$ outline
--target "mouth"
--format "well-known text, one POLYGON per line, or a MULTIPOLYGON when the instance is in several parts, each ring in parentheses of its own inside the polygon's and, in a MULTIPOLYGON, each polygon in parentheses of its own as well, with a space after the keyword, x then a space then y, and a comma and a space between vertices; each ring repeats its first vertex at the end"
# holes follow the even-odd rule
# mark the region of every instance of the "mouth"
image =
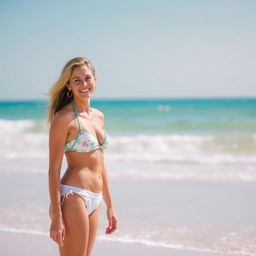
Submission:
POLYGON ((82 94, 87 94, 89 91, 89 89, 83 89, 78 91, 82 94))

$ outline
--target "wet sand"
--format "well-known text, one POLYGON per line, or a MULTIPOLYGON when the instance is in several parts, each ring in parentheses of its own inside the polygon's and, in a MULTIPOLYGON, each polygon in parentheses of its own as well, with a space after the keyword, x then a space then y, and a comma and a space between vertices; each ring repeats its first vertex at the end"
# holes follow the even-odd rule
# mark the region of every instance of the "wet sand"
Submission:
MULTIPOLYGON (((45 235, 36 235, 21 233, 17 233, 6 231, 0 231, 0 256, 27 256, 31 255, 44 256, 58 256, 58 247, 52 242, 50 238, 45 235)), ((155 256, 221 256, 226 256, 229 254, 223 254, 207 252, 202 252, 189 250, 177 249, 154 247, 132 244, 128 244, 116 242, 100 241, 96 241, 94 249, 93 256, 110 255, 119 255, 126 256, 135 255, 142 256, 140 255, 155 256)))

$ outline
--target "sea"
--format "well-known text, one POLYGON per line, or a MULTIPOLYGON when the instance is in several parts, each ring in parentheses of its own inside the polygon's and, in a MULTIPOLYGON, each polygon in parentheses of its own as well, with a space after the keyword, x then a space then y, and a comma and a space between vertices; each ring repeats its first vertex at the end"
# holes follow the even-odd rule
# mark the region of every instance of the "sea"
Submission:
MULTIPOLYGON (((119 221, 117 232, 109 236, 103 234, 107 224, 104 203, 101 210, 101 222, 97 237, 98 241, 106 241, 120 243, 141 244, 148 246, 194 250, 199 251, 224 253, 228 255, 256 256, 256 98, 192 98, 188 99, 116 99, 108 100, 92 99, 91 106, 100 109, 105 114, 105 127, 110 136, 110 145, 105 154, 111 189, 119 221)), ((0 110, 0 230, 17 233, 27 233, 37 235, 48 235, 50 222, 48 215, 49 196, 48 191, 48 147, 47 100, 24 101, 0 101, 0 110)), ((62 169, 63 175, 67 164, 64 157, 62 169)))

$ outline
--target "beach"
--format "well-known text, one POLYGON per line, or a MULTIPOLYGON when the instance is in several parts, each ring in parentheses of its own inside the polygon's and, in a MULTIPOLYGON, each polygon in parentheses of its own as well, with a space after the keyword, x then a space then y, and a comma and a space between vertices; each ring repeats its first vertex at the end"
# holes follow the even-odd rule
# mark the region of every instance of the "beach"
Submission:
MULTIPOLYGON (((240 222, 246 223, 247 236, 254 231, 253 226, 255 213, 255 208, 252 204, 256 189, 254 184, 245 184, 233 183, 229 184, 212 182, 207 183, 186 181, 176 181, 164 180, 158 181, 158 187, 154 189, 155 181, 151 180, 144 181, 136 180, 128 180, 124 181, 114 178, 111 182, 113 195, 122 192, 122 198, 116 197, 117 212, 120 219, 118 232, 110 236, 104 235, 104 230, 107 224, 104 205, 101 210, 101 223, 97 238, 94 255, 102 255, 103 251, 117 255, 121 252, 125 255, 175 255, 210 255, 245 255, 237 245, 243 244, 243 248, 249 248, 252 241, 249 237, 241 239, 238 235, 240 222), (230 249, 226 253, 218 251, 225 246, 230 249), (147 199, 141 191, 142 187, 148 194, 147 199), (209 242, 208 248, 203 246, 209 242), (211 240, 215 242, 210 247, 211 240)), ((30 255, 39 248, 42 255, 45 249, 48 255, 57 255, 58 249, 48 236, 49 221, 48 216, 47 175, 43 173, 39 174, 31 173, 0 173, 2 184, 1 192, 6 197, 1 197, 0 244, 4 255, 30 255)))
MULTIPOLYGON (((176 255, 209 256, 232 255, 256 256, 256 207, 255 203, 256 185, 256 99, 184 99, 182 100, 147 100, 107 101, 101 100, 92 102, 93 106, 103 111, 105 115, 105 127, 110 136, 110 146, 105 152, 106 165, 109 173, 111 189, 119 220, 118 230, 111 237, 104 234, 107 223, 104 203, 101 207, 101 219, 93 255, 176 255)), ((1 182, 0 213, 0 255, 58 255, 58 249, 48 236, 50 221, 48 215, 49 198, 48 191, 48 128, 46 122, 46 113, 47 101, 25 101, 23 102, 0 102, 0 178, 1 182)), ((66 167, 66 162, 64 157, 62 171, 62 175, 66 167)))
MULTIPOLYGON (((16 234, 12 232, 8 232, 0 231, 0 248, 1 256, 22 256, 33 255, 42 256, 46 255, 51 256, 58 256, 58 249, 56 245, 45 235, 38 235, 24 234, 22 233, 16 234)), ((93 252, 93 256, 110 255, 121 255, 125 256, 132 255, 163 256, 224 256, 228 254, 224 254, 205 252, 200 252, 188 250, 163 248, 156 247, 152 247, 140 245, 134 245, 121 243, 107 242, 102 242, 96 241, 95 248, 93 252)))

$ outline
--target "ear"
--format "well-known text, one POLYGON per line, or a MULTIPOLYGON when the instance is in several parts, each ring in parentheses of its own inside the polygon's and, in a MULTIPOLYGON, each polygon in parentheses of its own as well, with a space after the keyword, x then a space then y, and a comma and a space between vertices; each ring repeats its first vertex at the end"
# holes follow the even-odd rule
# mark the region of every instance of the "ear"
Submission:
POLYGON ((68 90, 71 90, 69 83, 67 83, 66 86, 68 90))

